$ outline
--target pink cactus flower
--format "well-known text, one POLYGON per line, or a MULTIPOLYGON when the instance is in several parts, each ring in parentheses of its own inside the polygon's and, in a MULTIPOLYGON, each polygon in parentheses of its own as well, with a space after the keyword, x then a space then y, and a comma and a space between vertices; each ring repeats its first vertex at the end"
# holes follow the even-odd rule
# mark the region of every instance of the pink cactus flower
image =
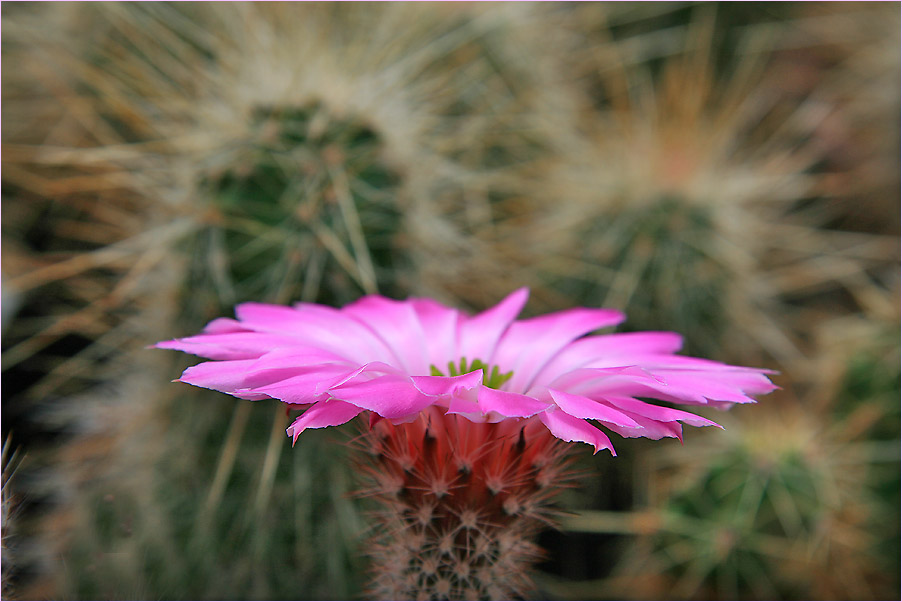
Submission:
POLYGON ((692 406, 726 407, 755 401, 750 397, 775 390, 765 370, 741 367, 675 354, 681 347, 681 337, 671 331, 585 335, 622 322, 625 316, 617 310, 578 308, 516 321, 529 293, 520 288, 494 307, 472 317, 430 299, 416 298, 401 302, 372 294, 340 309, 305 302, 289 307, 247 302, 236 307, 236 319, 216 318, 199 335, 158 343, 157 348, 176 349, 213 360, 186 369, 179 381, 252 400, 271 398, 306 409, 287 429, 294 442, 305 429, 341 425, 368 411, 371 423, 384 419, 395 425, 413 422, 427 409, 430 415, 460 416, 473 423, 515 423, 521 428, 539 422, 553 436, 567 442, 578 441, 615 453, 610 439, 595 423, 624 437, 682 437, 681 425, 718 426, 709 419, 684 411, 643 401, 653 399, 692 406))
POLYGON ((368 597, 375 599, 516 599, 530 591, 529 569, 542 552, 531 540, 543 525, 552 523, 554 496, 580 476, 571 468, 573 440, 615 452, 606 434, 593 423, 626 437, 681 437, 681 425, 708 426, 716 423, 688 412, 650 403, 642 399, 723 408, 775 389, 764 371, 676 355, 682 339, 672 332, 585 335, 623 321, 621 312, 605 309, 573 309, 516 322, 529 293, 521 288, 486 312, 471 316, 428 299, 393 300, 371 295, 340 309, 302 302, 292 308, 248 302, 236 308, 237 319, 215 319, 199 335, 156 344, 161 348, 182 350, 211 360, 186 369, 179 381, 252 400, 273 398, 304 410, 287 430, 294 443, 305 429, 341 425, 363 413, 362 434, 352 442, 363 488, 358 494, 375 500, 381 509, 371 514, 374 534, 367 548, 372 560, 368 597))

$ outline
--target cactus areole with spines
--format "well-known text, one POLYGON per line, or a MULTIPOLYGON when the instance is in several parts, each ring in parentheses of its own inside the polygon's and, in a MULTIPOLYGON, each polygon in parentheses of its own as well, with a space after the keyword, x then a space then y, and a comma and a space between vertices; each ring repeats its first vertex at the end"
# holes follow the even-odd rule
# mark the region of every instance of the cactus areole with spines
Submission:
POLYGON ((238 305, 235 319, 214 319, 200 335, 158 343, 157 347, 185 351, 211 360, 186 369, 179 381, 252 400, 273 398, 305 410, 287 429, 294 443, 305 429, 341 425, 361 415, 363 433, 354 440, 365 485, 359 493, 379 501, 370 551, 373 561, 371 595, 386 599, 508 599, 523 595, 530 585, 528 569, 541 554, 531 538, 552 516, 551 503, 556 493, 575 478, 568 466, 569 442, 579 441, 615 453, 608 436, 590 421, 624 437, 681 438, 681 423, 704 427, 717 423, 686 411, 651 403, 645 399, 724 408, 774 390, 765 370, 740 367, 675 354, 681 346, 681 336, 667 331, 585 335, 620 323, 625 316, 616 310, 579 308, 516 321, 529 292, 520 288, 490 310, 471 316, 429 299, 392 300, 372 294, 340 309, 303 302, 290 307, 253 303, 238 305))

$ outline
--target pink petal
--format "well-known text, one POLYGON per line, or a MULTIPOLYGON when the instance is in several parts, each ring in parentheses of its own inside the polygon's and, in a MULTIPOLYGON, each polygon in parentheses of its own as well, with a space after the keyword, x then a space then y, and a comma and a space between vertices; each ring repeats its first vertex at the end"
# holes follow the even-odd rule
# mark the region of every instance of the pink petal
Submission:
POLYGON ((248 329, 241 325, 241 323, 236 320, 229 318, 218 318, 211 321, 202 331, 205 334, 217 334, 247 331, 248 329))
POLYGON ((257 400, 267 399, 267 395, 240 393, 236 391, 249 387, 246 382, 249 367, 255 364, 257 360, 233 360, 229 361, 216 361, 206 362, 187 368, 178 380, 185 383, 230 394, 244 399, 257 400))
POLYGON ((458 324, 461 318, 459 310, 449 308, 430 299, 417 298, 409 301, 419 321, 424 336, 426 349, 426 358, 430 365, 443 368, 449 360, 459 359, 458 349, 458 324))
POLYGON ((609 403, 634 416, 641 416, 655 421, 666 422, 680 421, 686 424, 697 427, 714 426, 722 428, 715 422, 701 416, 684 411, 643 402, 629 397, 615 396, 606 396, 605 400, 609 403))
POLYGON ((551 389, 550 393, 557 406, 566 413, 576 418, 589 419, 594 419, 624 427, 639 428, 638 423, 625 414, 607 405, 602 401, 598 401, 585 397, 551 389))
POLYGON ((616 310, 579 308, 551 314, 517 322, 511 325, 500 341, 490 363, 499 366, 502 371, 513 370, 513 378, 506 384, 506 389, 512 391, 526 391, 539 371, 558 353, 575 339, 587 333, 602 327, 615 325, 624 319, 624 315, 616 310))
MULTIPOLYGON (((584 368, 561 376, 551 383, 554 388, 593 398, 605 397, 612 394, 636 397, 653 397, 666 401, 699 405, 712 405, 712 402, 753 403, 753 399, 746 395, 740 387, 731 382, 736 377, 738 382, 746 382, 747 376, 724 369, 716 372, 692 370, 658 370, 647 372, 634 366, 632 375, 628 369, 598 369, 584 368), (599 370, 599 377, 594 379, 589 376, 595 370, 599 370), (607 374, 617 370, 621 370, 621 374, 607 374)), ((755 381, 760 389, 771 390, 773 385, 766 386, 755 381)))
POLYGON ((662 384, 661 379, 637 366, 621 366, 619 367, 597 368, 587 368, 577 369, 562 375, 552 381, 549 386, 556 389, 591 397, 597 397, 600 392, 616 391, 629 387, 636 383, 662 384))
POLYGON ((247 370, 251 373, 255 373, 288 368, 295 368, 328 363, 337 364, 346 364, 350 368, 356 367, 346 359, 337 354, 317 347, 301 345, 297 345, 289 348, 276 349, 258 358, 247 370))
POLYGON ((405 417, 415 414, 431 404, 435 398, 421 392, 410 379, 394 375, 387 375, 364 381, 350 381, 334 387, 330 390, 330 394, 335 398, 351 403, 358 407, 372 411, 385 418, 393 419, 405 417))
POLYGON ((707 359, 688 356, 656 353, 642 353, 635 356, 641 361, 642 365, 648 368, 661 369, 684 369, 713 371, 732 370, 733 367, 723 363, 707 359))
POLYGON ((495 412, 505 417, 530 417, 548 408, 551 404, 547 402, 542 402, 532 397, 516 393, 493 389, 482 385, 478 391, 478 406, 484 414, 495 412))
POLYGON ((684 356, 649 355, 642 357, 640 363, 646 370, 662 375, 663 380, 668 381, 668 375, 675 375, 686 374, 693 375, 736 388, 746 393, 755 394, 764 394, 769 393, 778 388, 769 379, 766 375, 776 373, 769 370, 758 369, 734 366, 706 359, 684 356))
POLYGON ((635 332, 609 334, 587 337, 574 341, 563 349, 550 361, 536 378, 536 382, 541 383, 549 382, 561 374, 581 367, 602 367, 632 365, 645 365, 637 358, 652 354, 672 354, 682 347, 682 337, 676 333, 668 332, 635 332))
POLYGON ((292 439, 293 445, 302 431, 308 428, 321 428, 343 424, 354 418, 363 410, 351 404, 336 400, 328 400, 317 403, 308 409, 289 426, 286 432, 292 439))
POLYGON ((468 390, 475 389, 482 384, 482 370, 476 371, 455 377, 435 376, 417 376, 411 377, 413 384, 424 394, 433 396, 452 395, 459 393, 462 390, 468 390))
POLYGON ((651 387, 673 399, 691 403, 706 404, 708 400, 721 401, 726 401, 734 403, 755 403, 755 400, 744 394, 739 388, 722 381, 719 373, 711 373, 684 371, 663 370, 656 373, 664 378, 665 384, 660 385, 650 384, 651 387))
POLYGON ((297 304, 294 308, 258 303, 245 303, 236 307, 236 312, 243 324, 256 330, 281 334, 291 337, 295 344, 319 347, 360 363, 371 361, 381 361, 390 362, 393 358, 392 354, 380 340, 367 328, 341 311, 314 304, 297 304))
POLYGON ((593 445, 596 453, 601 449, 607 449, 616 457, 616 452, 607 436, 601 431, 583 420, 575 418, 558 409, 549 409, 539 415, 539 419, 549 430, 555 436, 567 442, 580 441, 593 445))
POLYGON ((430 373, 424 333, 419 320, 411 304, 407 302, 400 302, 376 295, 368 295, 345 307, 344 313, 354 318, 374 333, 392 352, 399 363, 409 374, 425 375, 430 373))
MULTIPOLYGON (((515 291, 509 295, 497 305, 470 318, 462 316, 459 326, 459 354, 471 361, 478 359, 488 363, 494 352, 500 338, 520 312, 528 299, 529 293, 528 289, 522 288, 515 291)), ((447 358, 454 361, 460 358, 447 358)))
POLYGON ((676 422, 659 422, 646 418, 637 415, 635 418, 640 428, 634 428, 622 427, 614 424, 604 423, 604 426, 621 436, 627 438, 636 438, 641 437, 656 440, 666 437, 676 438, 682 441, 682 428, 680 424, 676 422))
POLYGON ((157 343, 156 348, 180 350, 195 355, 215 360, 230 360, 255 359, 274 349, 293 346, 297 341, 291 337, 282 335, 244 331, 218 334, 203 334, 190 337, 157 343))
POLYGON ((232 360, 230 361, 211 361, 201 363, 186 369, 178 380, 185 383, 205 388, 213 389, 224 392, 229 392, 244 386, 244 379, 248 368, 256 363, 256 360, 232 360))
POLYGON ((347 366, 336 364, 325 364, 318 366, 307 367, 302 374, 258 387, 251 388, 239 392, 250 394, 263 394, 290 404, 305 404, 314 403, 326 398, 331 387, 344 382, 360 373, 362 368, 349 371, 347 366))
POLYGON ((479 405, 476 401, 472 401, 459 396, 455 396, 450 399, 446 414, 456 414, 461 415, 476 423, 487 422, 486 417, 481 410, 479 405))
POLYGON ((718 377, 721 381, 735 387, 750 395, 761 395, 770 393, 779 388, 770 381, 766 374, 777 374, 773 371, 730 366, 718 372, 718 377))

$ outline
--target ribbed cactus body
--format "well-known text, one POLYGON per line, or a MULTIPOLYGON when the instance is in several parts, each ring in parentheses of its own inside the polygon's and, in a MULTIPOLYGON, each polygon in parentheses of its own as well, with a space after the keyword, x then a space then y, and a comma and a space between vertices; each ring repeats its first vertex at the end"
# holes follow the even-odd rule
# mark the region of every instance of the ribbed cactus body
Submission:
MULTIPOLYGON (((623 567, 632 576, 630 590, 613 593, 637 598, 718 599, 883 599, 899 589, 887 569, 899 563, 879 547, 882 541, 898 541, 898 440, 883 439, 868 427, 883 428, 888 415, 879 413, 879 403, 870 406, 860 397, 857 414, 838 421, 813 412, 796 399, 784 396, 784 404, 741 420, 725 418, 725 432, 693 444, 693 460, 682 449, 652 457, 651 472, 656 488, 651 490, 652 504, 659 508, 659 527, 638 538, 623 567)), ((885 393, 892 396, 891 381, 885 393)))
POLYGON ((544 523, 549 524, 554 511, 550 506, 556 493, 576 476, 568 467, 568 448, 540 425, 529 422, 475 423, 461 416, 444 414, 433 406, 413 422, 396 426, 385 420, 372 424, 354 444, 361 452, 361 474, 367 483, 359 495, 374 498, 379 504, 372 521, 374 533, 366 550, 373 560, 370 594, 379 599, 511 599, 523 595, 531 586, 528 569, 543 553, 531 540, 544 523))
POLYGON ((629 307, 631 323, 650 329, 674 330, 687 333, 686 348, 694 352, 714 354, 722 349, 724 333, 728 330, 728 303, 732 301, 729 285, 738 267, 725 264, 723 256, 715 252, 712 244, 698 244, 718 236, 717 216, 714 211, 695 200, 677 195, 663 195, 657 198, 641 199, 632 206, 617 207, 604 214, 597 220, 584 220, 586 230, 577 240, 593 241, 580 249, 581 261, 610 267, 617 278, 610 281, 588 281, 574 288, 573 295, 587 300, 601 296, 605 305, 629 307))

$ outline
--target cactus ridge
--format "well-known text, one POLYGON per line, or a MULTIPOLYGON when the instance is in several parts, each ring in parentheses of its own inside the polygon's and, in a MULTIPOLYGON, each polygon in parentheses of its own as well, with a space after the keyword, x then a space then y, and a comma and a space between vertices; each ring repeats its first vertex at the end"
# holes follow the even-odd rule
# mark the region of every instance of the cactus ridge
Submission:
POLYGON ((372 560, 369 594, 374 598, 402 600, 511 599, 523 596, 532 585, 527 571, 544 553, 530 540, 545 525, 554 525, 554 495, 581 476, 571 469, 570 449, 533 422, 476 423, 431 407, 410 424, 394 425, 384 419, 373 424, 351 443, 359 453, 358 471, 365 483, 356 495, 373 500, 378 508, 371 513, 373 533, 366 550, 372 560))

